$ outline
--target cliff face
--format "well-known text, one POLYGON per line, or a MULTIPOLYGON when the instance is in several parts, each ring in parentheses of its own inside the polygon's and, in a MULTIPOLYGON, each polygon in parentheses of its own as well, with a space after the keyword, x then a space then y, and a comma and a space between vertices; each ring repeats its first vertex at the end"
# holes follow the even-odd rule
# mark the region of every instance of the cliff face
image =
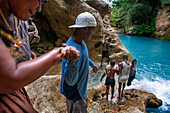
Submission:
POLYGON ((170 6, 167 6, 159 10, 158 14, 156 18, 156 34, 158 38, 159 36, 162 37, 166 37, 170 39, 170 6))
MULTIPOLYGON (((56 46, 61 46, 61 44, 66 42, 69 37, 71 36, 74 30, 73 29, 69 29, 68 26, 74 24, 76 19, 77 15, 83 12, 87 11, 93 14, 95 17, 97 21, 97 26, 91 39, 87 41, 86 42, 87 45, 89 50, 89 57, 95 62, 100 62, 101 58, 102 48, 102 42, 110 37, 112 38, 111 46, 110 47, 111 53, 110 58, 116 60, 116 63, 122 61, 122 57, 124 54, 128 54, 131 61, 132 57, 130 54, 124 47, 121 43, 118 36, 115 31, 111 28, 110 23, 110 7, 104 2, 100 1, 88 0, 87 2, 80 0, 50 0, 47 4, 43 6, 42 11, 34 16, 34 21, 39 31, 39 36, 40 34, 41 39, 40 43, 32 45, 32 49, 39 55, 45 53, 51 49, 56 46)), ((47 73, 51 75, 52 72, 47 73)))
MULTIPOLYGON (((153 94, 145 91, 134 89, 128 89, 123 92, 125 92, 124 101, 116 102, 116 98, 113 99, 113 101, 105 101, 105 96, 104 98, 105 92, 105 85, 99 85, 99 86, 88 88, 87 92, 88 94, 89 101, 88 112, 97 113, 111 112, 130 113, 137 113, 146 112, 146 107, 153 108, 157 108, 162 105, 162 101, 159 99, 153 94)), ((33 105, 40 113, 54 113, 52 112, 59 113, 66 113, 66 102, 65 97, 61 94, 60 93, 60 85, 61 79, 60 75, 55 75, 57 76, 44 76, 39 79, 26 87, 28 94, 33 105)), ((115 90, 116 94, 117 90, 115 90)))

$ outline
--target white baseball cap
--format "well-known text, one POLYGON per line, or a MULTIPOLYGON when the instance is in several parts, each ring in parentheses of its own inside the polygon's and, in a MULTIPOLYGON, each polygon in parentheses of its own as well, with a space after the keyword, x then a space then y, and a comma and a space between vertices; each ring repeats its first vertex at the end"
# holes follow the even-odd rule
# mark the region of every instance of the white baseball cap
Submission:
POLYGON ((85 12, 80 14, 79 14, 76 19, 75 25, 72 25, 68 27, 71 28, 76 28, 91 27, 96 27, 97 24, 96 21, 95 17, 90 13, 89 12, 85 12))

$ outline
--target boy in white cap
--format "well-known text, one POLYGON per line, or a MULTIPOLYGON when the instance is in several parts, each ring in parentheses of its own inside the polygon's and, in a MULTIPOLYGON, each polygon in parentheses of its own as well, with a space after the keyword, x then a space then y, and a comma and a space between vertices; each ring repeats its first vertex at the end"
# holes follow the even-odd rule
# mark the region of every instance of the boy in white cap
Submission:
POLYGON ((75 61, 69 61, 65 59, 62 60, 62 70, 61 87, 61 91, 60 91, 66 98, 67 109, 68 113, 75 113, 73 112, 80 113, 87 113, 88 101, 87 90, 87 86, 89 70, 89 65, 93 68, 93 72, 97 72, 97 68, 93 62, 89 59, 87 46, 86 45, 84 41, 90 39, 96 26, 96 21, 93 15, 88 12, 84 12, 84 13, 79 14, 76 20, 75 25, 69 26, 69 28, 75 28, 75 30, 72 36, 70 37, 66 43, 67 45, 75 47, 80 53, 80 57, 79 60, 75 61))

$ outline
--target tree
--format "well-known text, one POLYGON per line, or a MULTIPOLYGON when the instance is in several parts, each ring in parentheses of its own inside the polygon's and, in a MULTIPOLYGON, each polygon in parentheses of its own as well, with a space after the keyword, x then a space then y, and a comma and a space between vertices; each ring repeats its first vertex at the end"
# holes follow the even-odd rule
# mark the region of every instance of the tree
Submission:
MULTIPOLYGON (((119 27, 124 28, 127 26, 132 26, 136 27, 132 30, 134 33, 139 33, 139 34, 143 33, 148 34, 154 33, 155 27, 154 23, 153 25, 154 20, 161 5, 161 1, 161 0, 114 0, 113 3, 113 8, 111 14, 111 25, 113 25, 119 27), (113 23, 115 24, 112 24, 113 23), (138 30, 140 31, 137 31, 138 30)), ((167 0, 163 0, 162 1, 166 1, 167 0)))

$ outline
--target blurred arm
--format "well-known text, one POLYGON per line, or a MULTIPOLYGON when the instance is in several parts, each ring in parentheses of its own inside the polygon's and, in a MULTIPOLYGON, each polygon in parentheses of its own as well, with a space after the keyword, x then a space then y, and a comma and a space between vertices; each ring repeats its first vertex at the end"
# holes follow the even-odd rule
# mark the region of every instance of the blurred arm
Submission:
POLYGON ((57 62, 61 60, 64 56, 63 53, 61 53, 60 49, 56 48, 45 54, 35 59, 17 64, 16 64, 15 60, 11 57, 11 55, 8 51, 7 47, 4 44, 0 38, 0 53, 4 53, 0 55, 0 93, 10 93, 22 88, 27 85, 31 83, 37 79, 41 76, 52 66, 57 62))

